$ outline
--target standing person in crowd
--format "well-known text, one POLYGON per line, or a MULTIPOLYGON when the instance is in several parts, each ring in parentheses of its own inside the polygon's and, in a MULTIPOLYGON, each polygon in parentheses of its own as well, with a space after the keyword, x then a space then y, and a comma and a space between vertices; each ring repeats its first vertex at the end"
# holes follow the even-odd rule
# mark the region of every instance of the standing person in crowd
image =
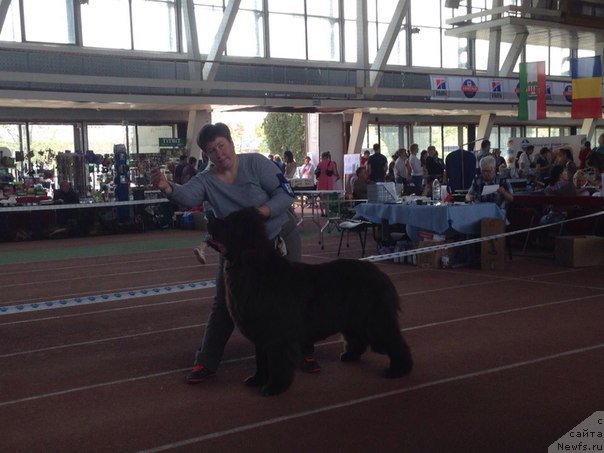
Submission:
POLYGON ((592 152, 591 145, 590 141, 585 141, 579 153, 579 168, 581 169, 585 169, 586 167, 586 161, 585 163, 588 154, 592 152))
POLYGON ((181 184, 185 184, 187 182, 194 176, 197 174, 197 159, 193 156, 189 157, 188 162, 184 169, 183 168, 182 175, 180 181, 181 184))
POLYGON ((297 171, 297 164, 294 159, 293 153, 289 150, 284 151, 284 167, 285 169, 284 174, 287 179, 290 180, 296 177, 297 171))
POLYGON ((394 167, 394 177, 395 183, 399 184, 403 184, 407 185, 409 183, 409 179, 411 171, 409 166, 406 149, 400 148, 398 151, 398 157, 396 160, 394 167))
POLYGON ((598 138, 598 146, 599 147, 595 148, 595 152, 596 152, 604 154, 604 133, 602 133, 598 138))
POLYGON ((489 140, 485 139, 486 140, 482 140, 479 151, 475 151, 475 153, 477 169, 480 169, 479 164, 480 160, 485 157, 491 154, 490 151, 491 147, 491 143, 489 140))
POLYGON ((365 150, 362 154, 360 158, 360 166, 366 166, 367 164, 367 160, 368 160, 370 156, 370 152, 369 150, 365 150))
POLYGON ((427 149, 426 165, 427 177, 428 182, 431 183, 434 179, 438 179, 441 183, 443 182, 444 164, 443 166, 438 158, 438 153, 434 145, 430 145, 427 149))
MULTIPOLYGON (((340 179, 340 175, 339 175, 336 162, 332 161, 330 152, 326 151, 321 154, 321 160, 317 166, 315 173, 317 180, 317 190, 334 190, 334 182, 340 179)), ((321 216, 326 216, 325 207, 325 203, 323 200, 320 205, 321 216)), ((323 199, 329 198, 324 196, 323 199)))
POLYGON ((273 157, 273 161, 281 171, 283 173, 285 173, 285 165, 279 155, 275 154, 273 157))
POLYGON ((494 156, 484 156, 479 163, 480 173, 474 180, 466 196, 466 201, 490 202, 494 202, 504 211, 507 204, 513 201, 513 191, 510 183, 499 175, 497 175, 496 168, 496 162, 494 156), (496 191, 484 195, 484 186, 491 186, 498 185, 496 191))
POLYGON ((181 181, 182 175, 184 169, 187 165, 187 157, 186 155, 182 155, 179 157, 179 161, 174 168, 172 180, 180 185, 181 181))
POLYGON ((367 170, 369 174, 369 179, 374 182, 384 182, 385 180, 388 169, 388 162, 387 158, 383 155, 381 153, 380 145, 377 143, 373 145, 374 153, 368 158, 367 163, 367 170))
POLYGON ((423 168, 420 160, 417 155, 419 150, 419 146, 415 143, 410 146, 410 155, 408 161, 411 171, 411 181, 415 186, 417 191, 423 189, 423 168))
POLYGON ((315 167, 313 163, 312 165, 311 159, 308 155, 303 158, 303 164, 300 170, 300 172, 301 178, 306 179, 312 179, 314 182, 315 174, 315 167))
POLYGON ((527 178, 534 174, 532 169, 534 166, 533 161, 534 145, 528 145, 524 151, 518 159, 519 168, 518 169, 519 176, 522 178, 527 178))
POLYGON ((386 177, 386 181, 390 181, 394 182, 395 181, 394 172, 394 168, 396 161, 398 158, 398 150, 391 156, 391 160, 388 165, 388 169, 386 177))
POLYGON ((495 158, 496 162, 496 168, 499 173, 499 169, 503 166, 506 166, 506 162, 505 158, 501 156, 501 151, 499 148, 495 148, 492 150, 492 154, 495 158))
MULTIPOLYGON (((216 217, 223 218, 229 214, 245 207, 255 206, 265 218, 266 228, 269 237, 276 240, 280 237, 284 241, 287 251, 286 258, 292 261, 298 261, 301 256, 301 240, 296 224, 296 219, 290 210, 293 199, 293 193, 282 173, 267 159, 256 153, 236 155, 229 127, 222 123, 204 125, 198 136, 197 142, 201 149, 206 152, 212 164, 208 170, 197 174, 185 186, 168 182, 161 171, 154 169, 151 174, 153 184, 171 199, 182 205, 191 206, 201 205, 205 201, 209 202, 216 217)), ((193 368, 187 379, 192 385, 215 375, 223 355, 225 346, 234 329, 234 324, 229 314, 226 303, 226 291, 223 276, 223 259, 221 256, 216 279, 216 294, 201 345, 196 353, 193 368)), ((312 346, 306 346, 303 370, 311 372, 319 371, 320 367, 314 359, 312 346)))

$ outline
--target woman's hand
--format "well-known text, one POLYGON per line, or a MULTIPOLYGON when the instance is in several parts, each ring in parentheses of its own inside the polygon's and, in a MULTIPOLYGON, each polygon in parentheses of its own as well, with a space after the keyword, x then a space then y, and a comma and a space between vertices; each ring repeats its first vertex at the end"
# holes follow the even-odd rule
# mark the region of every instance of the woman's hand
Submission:
POLYGON ((270 216, 270 208, 265 204, 262 205, 257 208, 257 209, 260 213, 263 216, 267 218, 271 217, 270 216))
POLYGON ((155 168, 151 170, 151 181, 154 187, 160 190, 167 195, 170 195, 172 192, 172 188, 165 176, 163 172, 159 168, 155 168))

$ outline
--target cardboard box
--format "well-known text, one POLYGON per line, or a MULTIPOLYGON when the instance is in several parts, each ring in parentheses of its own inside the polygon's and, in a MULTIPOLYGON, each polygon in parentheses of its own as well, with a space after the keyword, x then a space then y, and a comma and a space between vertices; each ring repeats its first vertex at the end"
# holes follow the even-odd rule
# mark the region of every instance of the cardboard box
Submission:
MULTIPOLYGON (((505 238, 500 238, 481 242, 481 257, 480 261, 481 265, 481 270, 503 270, 505 265, 505 238)), ((481 237, 489 236, 504 233, 505 231, 505 224, 503 219, 485 218, 481 220, 481 237)))
MULTIPOLYGON (((441 262, 443 251, 442 249, 430 252, 417 254, 416 262, 418 267, 422 268, 431 269, 437 269, 441 267, 441 262)), ((426 239, 419 242, 418 248, 422 248, 437 245, 442 244, 446 241, 438 240, 432 240, 426 239)))
POLYGON ((570 267, 584 267, 589 266, 604 265, 604 237, 594 236, 583 235, 579 236, 557 236, 555 244, 555 264, 570 267))

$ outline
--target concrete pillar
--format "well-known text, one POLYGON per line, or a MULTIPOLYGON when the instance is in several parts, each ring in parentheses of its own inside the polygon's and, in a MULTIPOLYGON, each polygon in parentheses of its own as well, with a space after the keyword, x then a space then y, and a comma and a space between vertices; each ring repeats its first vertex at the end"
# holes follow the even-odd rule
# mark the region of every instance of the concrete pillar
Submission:
POLYGON ((319 117, 319 155, 323 152, 328 151, 331 153, 331 157, 337 164, 341 179, 334 183, 334 189, 343 189, 343 175, 344 136, 344 124, 342 115, 322 114, 319 117))
POLYGON ((191 110, 189 114, 186 139, 186 148, 189 152, 189 155, 195 157, 199 160, 201 156, 201 151, 196 142, 197 136, 202 127, 206 124, 211 123, 211 112, 203 110, 195 111, 197 110, 191 110))

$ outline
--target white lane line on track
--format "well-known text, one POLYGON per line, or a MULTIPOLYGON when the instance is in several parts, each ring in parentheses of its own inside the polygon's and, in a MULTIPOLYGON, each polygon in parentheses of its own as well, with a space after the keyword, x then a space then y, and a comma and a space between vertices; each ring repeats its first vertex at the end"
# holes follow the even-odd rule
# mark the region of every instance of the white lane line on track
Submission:
POLYGON ((159 446, 142 451, 148 453, 170 450, 202 442, 285 422, 309 416, 336 410, 395 396, 401 395, 428 388, 457 382, 481 377, 541 363, 604 348, 604 343, 594 345, 514 363, 436 380, 397 390, 385 392, 321 407, 309 410, 269 419, 203 435, 159 446))
MULTIPOLYGON (((525 307, 521 307, 467 316, 402 328, 400 332, 407 332, 445 325, 513 313, 559 305, 567 303, 583 301, 589 299, 601 296, 599 295, 592 295, 540 304, 525 307)), ((129 339, 163 333, 194 328, 204 327, 207 323, 201 323, 192 325, 128 335, 112 337, 69 344, 53 346, 37 349, 4 354, 0 355, 0 358, 6 358, 32 354, 33 353, 64 349, 95 344, 112 341, 120 341, 124 339, 129 339)), ((319 342, 316 347, 329 346, 342 343, 342 340, 332 340, 319 342)), ((222 362, 225 363, 235 363, 249 359, 249 357, 235 358, 222 362)), ((141 379, 145 379, 144 375, 141 379)))
MULTIPOLYGON (((189 371, 189 367, 180 369, 168 371, 161 373, 157 373, 109 382, 105 382, 84 387, 78 387, 19 399, 11 401, 0 402, 0 407, 18 403, 51 397, 85 390, 143 380, 180 372, 189 371)), ((528 310, 535 308, 544 308, 553 305, 560 305, 565 303, 579 301, 599 296, 595 295, 536 305, 528 307, 523 307, 480 314, 481 315, 466 316, 459 318, 408 327, 400 330, 406 332, 434 327, 449 324, 504 314, 528 310)), ((76 346, 84 345, 88 343, 93 344, 113 340, 120 340, 124 338, 133 338, 145 335, 151 335, 156 332, 147 332, 142 334, 135 334, 124 336, 79 343, 76 346)), ((223 364, 236 363, 255 358, 253 356, 239 357, 223 361, 223 364)), ((317 347, 330 346, 337 344, 342 343, 342 340, 334 340, 330 341, 324 341, 316 345, 317 347)), ((29 354, 36 351, 22 351, 22 352, 7 354, 1 357, 13 357, 19 355, 29 354)), ((45 351, 56 349, 65 349, 73 345, 61 345, 42 349, 45 351)), ((204 327, 205 323, 180 328, 168 329, 172 331, 191 327, 204 327)))
POLYGON ((188 325, 140 333, 127 335, 118 336, 86 341, 67 344, 48 347, 19 352, 0 354, 0 358, 7 358, 27 354, 37 353, 65 349, 75 347, 93 345, 108 342, 143 337, 153 335, 160 334, 201 327, 206 324, 191 324, 193 325, 188 325))

